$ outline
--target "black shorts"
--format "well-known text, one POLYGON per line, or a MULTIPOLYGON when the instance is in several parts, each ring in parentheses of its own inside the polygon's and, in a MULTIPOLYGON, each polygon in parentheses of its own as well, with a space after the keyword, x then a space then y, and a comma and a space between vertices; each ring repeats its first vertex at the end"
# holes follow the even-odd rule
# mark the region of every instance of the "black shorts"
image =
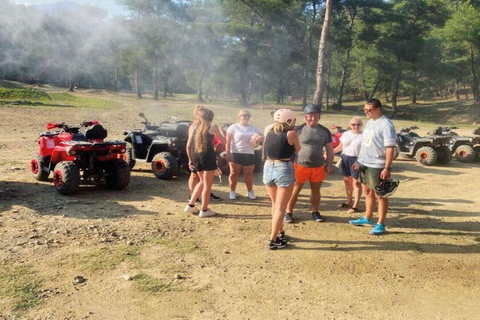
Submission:
POLYGON ((248 166, 255 165, 255 155, 253 154, 233 153, 232 154, 232 163, 244 166, 248 166))
POLYGON ((353 166, 357 159, 357 157, 345 155, 341 156, 342 161, 339 170, 342 175, 346 177, 350 176, 355 179, 358 179, 359 175, 359 172, 353 170, 353 166))
POLYGON ((217 169, 217 161, 216 156, 214 152, 202 152, 200 153, 195 153, 193 157, 193 164, 197 172, 204 171, 213 171, 217 169))

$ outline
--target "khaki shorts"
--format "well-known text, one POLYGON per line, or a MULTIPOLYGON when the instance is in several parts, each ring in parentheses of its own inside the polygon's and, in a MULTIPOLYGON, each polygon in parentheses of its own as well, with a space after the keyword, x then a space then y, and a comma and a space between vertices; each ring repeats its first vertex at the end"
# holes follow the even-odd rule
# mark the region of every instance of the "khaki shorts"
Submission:
POLYGON ((375 190, 375 188, 380 182, 380 174, 383 169, 384 168, 376 168, 368 167, 363 165, 359 165, 359 175, 358 179, 362 184, 367 185, 370 189, 375 190))

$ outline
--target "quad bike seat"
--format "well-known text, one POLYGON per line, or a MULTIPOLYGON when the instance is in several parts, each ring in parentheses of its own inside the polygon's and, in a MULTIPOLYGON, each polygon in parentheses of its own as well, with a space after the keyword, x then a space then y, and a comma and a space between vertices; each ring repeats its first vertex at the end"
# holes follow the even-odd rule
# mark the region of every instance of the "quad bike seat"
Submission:
POLYGON ((187 139, 188 137, 188 125, 181 123, 161 123, 158 130, 159 134, 166 137, 174 137, 180 139, 187 139))
POLYGON ((106 138, 108 133, 106 129, 105 129, 99 124, 95 124, 89 128, 85 131, 85 135, 86 139, 91 140, 102 140, 106 138))

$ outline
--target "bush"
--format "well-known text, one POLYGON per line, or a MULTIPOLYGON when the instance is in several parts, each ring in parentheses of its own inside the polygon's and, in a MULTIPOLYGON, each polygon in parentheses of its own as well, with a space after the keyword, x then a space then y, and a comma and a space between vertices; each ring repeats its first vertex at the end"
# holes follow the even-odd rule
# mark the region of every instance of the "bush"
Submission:
POLYGON ((39 90, 33 89, 6 89, 0 88, 0 99, 23 100, 31 101, 32 100, 38 100, 51 99, 51 97, 45 92, 39 90))

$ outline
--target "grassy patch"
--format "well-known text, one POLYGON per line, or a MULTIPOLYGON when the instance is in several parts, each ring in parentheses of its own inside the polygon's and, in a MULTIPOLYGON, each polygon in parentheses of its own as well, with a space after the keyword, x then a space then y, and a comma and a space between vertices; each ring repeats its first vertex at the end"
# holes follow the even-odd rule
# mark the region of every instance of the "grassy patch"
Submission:
POLYGON ((162 292, 177 291, 181 291, 179 287, 165 282, 160 279, 154 277, 144 273, 136 275, 133 279, 135 282, 135 288, 140 291, 145 292, 155 292, 153 293, 162 292))
POLYGON ((29 88, 29 89, 20 88, 6 89, 0 88, 0 99, 19 100, 25 100, 29 101, 36 100, 48 100, 52 98, 46 93, 42 91, 34 89, 29 88))
POLYGON ((61 265, 66 263, 71 265, 75 268, 83 268, 94 272, 102 270, 113 270, 120 264, 125 261, 133 259, 139 255, 140 248, 133 246, 123 246, 109 247, 103 248, 82 253, 76 253, 69 255, 67 259, 62 259, 61 265))
POLYGON ((13 311, 21 312, 38 305, 41 303, 41 299, 37 295, 37 290, 43 280, 37 277, 31 266, 13 266, 5 262, 0 264, 0 297, 7 298, 13 300, 13 311))

